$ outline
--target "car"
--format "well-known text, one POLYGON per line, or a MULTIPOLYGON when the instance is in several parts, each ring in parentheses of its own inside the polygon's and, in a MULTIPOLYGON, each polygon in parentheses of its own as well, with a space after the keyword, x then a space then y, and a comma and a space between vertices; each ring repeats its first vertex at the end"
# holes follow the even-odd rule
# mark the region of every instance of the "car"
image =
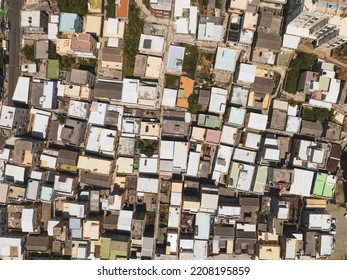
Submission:
POLYGON ((9 32, 11 27, 11 26, 10 22, 6 22, 5 28, 7 29, 5 30, 9 32))

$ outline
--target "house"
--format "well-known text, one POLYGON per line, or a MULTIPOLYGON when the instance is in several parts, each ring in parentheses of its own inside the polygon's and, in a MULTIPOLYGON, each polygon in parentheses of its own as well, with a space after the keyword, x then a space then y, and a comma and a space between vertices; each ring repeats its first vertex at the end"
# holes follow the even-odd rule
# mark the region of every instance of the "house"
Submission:
POLYGON ((59 152, 57 160, 57 164, 58 168, 59 169, 63 171, 70 172, 74 173, 77 172, 77 162, 79 154, 79 153, 73 151, 60 149, 59 152))
POLYGON ((218 47, 216 57, 214 68, 216 70, 232 72, 234 72, 236 67, 236 63, 238 59, 239 55, 239 51, 238 50, 230 49, 231 48, 218 47))
POLYGON ((316 211, 306 211, 306 210, 302 212, 302 218, 301 222, 303 227, 307 229, 307 230, 330 231, 332 227, 332 225, 331 221, 332 217, 330 214, 322 212, 316 211))
POLYGON ((175 0, 174 11, 174 15, 176 26, 176 33, 187 34, 191 34, 195 36, 197 27, 197 18, 198 10, 196 6, 191 6, 191 0, 180 0, 182 1, 175 0), (184 12, 187 11, 186 13, 184 12))
POLYGON ((234 127, 239 127, 243 126, 246 115, 246 109, 234 107, 229 107, 231 108, 226 111, 229 113, 229 116, 226 123, 234 127))
POLYGON ((100 36, 101 32, 102 22, 102 17, 100 16, 96 16, 88 14, 87 14, 85 18, 83 33, 89 33, 93 35, 100 36))
POLYGON ((314 122, 310 121, 303 120, 301 129, 300 134, 311 136, 318 138, 319 138, 322 136, 323 132, 323 127, 321 122, 319 121, 314 122))
POLYGON ((163 115, 162 132, 162 136, 168 137, 179 138, 186 138, 188 134, 189 128, 189 124, 190 114, 188 113, 176 111, 164 111, 163 115))
POLYGON ((318 172, 316 175, 315 181, 312 193, 314 196, 332 199, 334 195, 335 185, 337 180, 336 176, 332 175, 329 175, 324 173, 318 172))
POLYGON ((219 225, 215 224, 213 232, 213 248, 212 253, 215 254, 229 254, 227 255, 233 254, 234 245, 235 233, 235 225, 225 226, 225 224, 219 225))
POLYGON ((71 38, 71 46, 70 44, 71 49, 74 53, 75 56, 85 58, 96 58, 97 46, 97 42, 91 34, 87 33, 80 33, 76 34, 73 34, 71 38))
POLYGON ((218 190, 214 188, 206 187, 202 187, 201 192, 201 200, 200 211, 209 213, 214 214, 217 212, 218 204, 218 198, 219 198, 218 194, 218 190))
POLYGON ((170 19, 172 14, 172 4, 173 0, 152 0, 150 3, 150 10, 152 14, 154 14, 155 17, 162 18, 166 18, 170 19))
POLYGON ((39 139, 46 139, 47 134, 48 130, 48 126, 50 121, 51 113, 43 110, 39 110, 34 108, 31 108, 30 113, 30 121, 29 128, 31 131, 32 136, 39 139))
POLYGON ((27 252, 32 253, 49 254, 51 249, 51 241, 50 237, 38 236, 28 236, 26 239, 25 247, 27 252))
POLYGON ((123 19, 128 19, 129 11, 129 0, 116 0, 116 15, 115 13, 116 18, 123 19))
POLYGON ((226 107, 227 96, 228 94, 227 90, 219 88, 212 87, 211 91, 211 95, 210 100, 209 107, 208 111, 211 113, 222 114, 224 114, 226 107))
POLYGON ((22 10, 20 16, 20 20, 21 18, 20 26, 24 29, 22 29, 24 34, 47 34, 48 30, 48 14, 44 11, 35 10, 31 11, 26 11, 22 10))
POLYGON ((112 82, 98 81, 95 83, 94 90, 94 97, 98 100, 109 101, 107 102, 121 100, 122 96, 122 92, 123 84, 122 82, 112 82))
POLYGON ((62 12, 61 14, 60 12, 59 28, 59 32, 68 33, 81 33, 83 29, 83 18, 77 14, 75 13, 66 13, 62 12))
POLYGON ((200 16, 199 18, 198 33, 197 38, 198 40, 209 41, 217 41, 215 42, 222 41, 222 40, 224 36, 223 27, 223 23, 224 19, 221 17, 214 17, 200 16))
POLYGON ((39 140, 31 140, 19 139, 15 141, 13 153, 12 158, 13 163, 17 165, 26 166, 38 166, 40 162, 40 158, 39 157, 42 151, 43 147, 43 142, 39 140))
POLYGON ((171 173, 178 174, 187 170, 188 150, 188 143, 184 142, 172 141, 161 141, 160 150, 160 171, 171 173))
POLYGON ((257 114, 259 113, 252 113, 252 112, 249 114, 249 118, 247 128, 259 131, 263 131, 266 130, 267 125, 268 117, 267 115, 257 114))
POLYGON ((231 164, 231 168, 228 177, 228 188, 235 189, 237 189, 241 191, 249 192, 251 189, 254 174, 255 170, 255 167, 251 165, 238 163, 239 162, 232 161, 231 164))
POLYGON ((74 117, 76 118, 85 120, 88 117, 90 108, 90 103, 86 102, 79 101, 75 100, 71 100, 69 101, 68 112, 68 116, 70 117, 74 117))
POLYGON ((141 34, 139 45, 138 49, 140 53, 150 55, 162 57, 164 50, 164 37, 157 36, 151 35, 141 34))
POLYGON ((189 104, 188 100, 190 95, 193 94, 194 88, 194 80, 190 78, 187 76, 181 76, 180 83, 180 87, 178 91, 177 98, 176 106, 179 107, 186 108, 188 109, 189 108, 189 104))
POLYGON ((121 71, 123 68, 123 58, 121 54, 121 50, 123 45, 121 42, 118 47, 107 47, 105 46, 102 50, 102 58, 101 67, 107 69, 117 70, 121 71))
POLYGON ((25 238, 23 237, 13 237, 1 236, 0 239, 0 246, 2 249, 0 253, 0 258, 3 260, 23 260, 24 258, 24 242, 25 238))
POLYGON ((242 18, 239 35, 239 43, 247 45, 252 45, 257 25, 258 21, 258 13, 254 13, 248 10, 243 14, 242 18))
POLYGON ((93 87, 95 83, 95 75, 90 72, 85 70, 75 69, 71 69, 71 70, 67 72, 66 79, 66 81, 73 84, 82 85, 86 85, 90 87, 93 87))
POLYGON ((83 234, 82 239, 85 240, 99 240, 100 236, 100 221, 84 220, 83 223, 83 234))
POLYGON ((305 170, 294 168, 294 179, 291 185, 290 184, 290 189, 289 193, 292 194, 304 196, 310 196, 311 192, 311 188, 313 183, 314 172, 313 171, 305 170))
MULTIPOLYGON (((109 42, 114 39, 119 39, 123 38, 125 29, 125 22, 120 20, 117 18, 109 18, 104 20, 103 29, 103 37, 107 37, 109 42)), ((110 46, 109 43, 108 46, 110 46)))
POLYGON ((30 85, 30 95, 29 102, 31 106, 33 106, 44 109, 57 109, 57 83, 52 81, 45 81, 43 82, 31 82, 30 85))
POLYGON ((108 129, 92 126, 91 126, 89 131, 87 134, 87 139, 86 150, 95 153, 99 153, 99 154, 113 157, 114 156, 115 148, 115 140, 116 132, 117 131, 108 129))
POLYGON ((228 175, 230 163, 234 149, 235 148, 223 145, 218 146, 218 151, 216 155, 216 160, 212 175, 212 179, 217 181, 215 182, 224 182, 224 176, 228 175))
POLYGON ((168 73, 174 73, 181 74, 182 72, 183 63, 185 54, 185 47, 170 45, 169 48, 167 65, 166 68, 168 73))
POLYGON ((22 232, 33 234, 36 233, 36 234, 40 232, 40 227, 38 217, 39 219, 38 209, 36 208, 25 208, 22 210, 21 221, 21 228, 22 232))
POLYGON ((297 260, 303 250, 304 245, 303 240, 303 234, 299 233, 293 233, 282 237, 283 241, 282 245, 283 251, 282 258, 286 260, 297 260))
POLYGON ((231 12, 238 13, 242 13, 246 11, 248 7, 248 3, 251 1, 243 0, 231 0, 229 5, 229 9, 227 9, 231 12))
POLYGON ((0 107, 0 128, 6 130, 11 130, 16 136, 25 134, 27 132, 27 128, 29 123, 29 110, 27 109, 2 105, 0 107))
POLYGON ((256 71, 257 67, 256 66, 251 64, 241 63, 238 69, 236 77, 236 83, 240 85, 244 85, 249 86, 253 84, 255 80, 256 75, 256 71))
POLYGON ((254 255, 255 251, 255 248, 257 240, 256 224, 245 224, 237 223, 236 226, 235 243, 234 247, 235 246, 234 250, 235 254, 243 254, 254 255))
POLYGON ((57 121, 50 121, 50 129, 48 132, 47 138, 51 141, 54 142, 70 145, 78 147, 83 142, 87 124, 86 122, 67 118, 64 125, 62 125, 57 121))
POLYGON ((77 178, 75 177, 63 175, 55 175, 54 178, 54 191, 62 195, 68 196, 72 196, 73 195, 78 184, 77 178))
POLYGON ((123 233, 117 232, 117 233, 109 235, 110 234, 104 234, 101 236, 100 257, 103 260, 113 260, 128 259, 130 255, 131 241, 130 235, 127 233, 123 233))
POLYGON ((29 77, 19 77, 17 81, 17 84, 15 90, 13 94, 12 101, 15 103, 24 104, 28 104, 29 95, 30 79, 29 77))

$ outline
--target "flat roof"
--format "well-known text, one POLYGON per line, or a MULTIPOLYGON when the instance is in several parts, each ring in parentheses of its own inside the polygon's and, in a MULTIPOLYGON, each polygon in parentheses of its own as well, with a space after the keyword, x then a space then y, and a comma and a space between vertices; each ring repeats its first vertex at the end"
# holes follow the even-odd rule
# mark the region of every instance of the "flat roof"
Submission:
POLYGON ((165 42, 164 37, 157 36, 144 34, 141 34, 139 45, 138 49, 140 53, 157 55, 161 56, 163 54, 164 50, 164 44, 165 42))
POLYGON ((257 67, 255 65, 242 63, 241 62, 238 75, 237 82, 242 82, 250 84, 254 83, 256 75, 256 71, 257 67))
POLYGON ((244 149, 239 148, 235 148, 234 154, 232 159, 240 162, 244 162, 254 164, 255 162, 256 157, 257 153, 253 151, 251 151, 244 149))
POLYGON ((336 183, 336 177, 334 176, 319 172, 320 173, 317 173, 314 185, 313 194, 317 196, 329 198, 333 198, 335 185, 336 183))
POLYGON ((305 170, 294 168, 294 178, 293 182, 290 187, 290 192, 288 193, 292 194, 304 196, 310 196, 311 192, 312 182, 313 184, 313 178, 315 173, 313 171, 305 170))
POLYGON ((164 88, 162 100, 162 106, 173 107, 177 106, 176 105, 177 97, 177 90, 173 89, 164 88))
POLYGON ((211 226, 210 219, 210 214, 204 213, 198 213, 196 214, 195 223, 195 233, 194 238, 200 240, 208 240, 210 235, 210 224, 211 226))
POLYGON ((197 177, 198 175, 200 159, 200 153, 198 152, 190 152, 189 157, 187 172, 187 175, 190 176, 197 177))
POLYGON ((159 180, 154 178, 138 177, 137 184, 137 190, 138 192, 151 193, 157 194, 159 189, 159 180))
POLYGON ((28 77, 19 77, 17 81, 17 83, 12 99, 15 102, 21 103, 28 104, 29 92, 30 82, 30 78, 28 77))
POLYGON ((129 0, 118 0, 116 3, 116 18, 121 18, 125 19, 128 18, 129 12, 129 0))
POLYGON ((242 126, 244 123, 246 113, 246 109, 241 108, 231 107, 229 116, 228 123, 233 126, 242 126))
POLYGON ((267 125, 268 115, 264 115, 256 113, 252 113, 251 111, 248 122, 248 128, 262 131, 266 130, 267 125))
POLYGON ((218 47, 217 52, 215 66, 214 68, 218 70, 222 70, 227 71, 234 72, 235 70, 237 59, 238 61, 239 52, 238 50, 230 49, 231 48, 218 47))
POLYGON ((111 170, 113 165, 113 161, 104 159, 95 158, 87 156, 81 156, 83 155, 79 156, 77 167, 80 169, 86 170, 92 172, 101 174, 110 175, 111 170))
POLYGON ((211 94, 209 106, 209 112, 220 114, 224 114, 226 107, 226 103, 227 99, 228 91, 224 89, 213 87, 212 86, 211 93, 211 94))
POLYGON ((175 70, 182 71, 184 57, 185 55, 185 47, 176 46, 170 45, 169 50, 169 52, 167 64, 167 69, 170 70, 175 70))

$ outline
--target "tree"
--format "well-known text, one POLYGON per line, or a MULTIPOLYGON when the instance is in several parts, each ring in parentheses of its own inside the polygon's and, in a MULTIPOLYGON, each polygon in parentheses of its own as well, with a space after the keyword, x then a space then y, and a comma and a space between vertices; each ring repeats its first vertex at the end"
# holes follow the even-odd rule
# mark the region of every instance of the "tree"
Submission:
POLYGON ((66 56, 62 56, 60 62, 62 70, 63 69, 70 69, 75 62, 75 59, 71 57, 66 56))
POLYGON ((64 12, 75 13, 82 15, 86 15, 88 12, 88 0, 59 0, 58 3, 58 5, 60 12, 64 12))
POLYGON ((189 111, 190 112, 193 114, 195 114, 199 111, 201 110, 201 106, 202 105, 198 104, 198 95, 194 93, 192 94, 188 97, 189 111))
POLYGON ((34 45, 26 45, 22 48, 22 52, 26 59, 33 62, 37 61, 35 59, 35 54, 34 45))
POLYGON ((333 111, 326 108, 313 107, 312 109, 308 108, 305 109, 302 116, 304 120, 313 121, 320 121, 322 122, 329 121, 333 120, 334 116, 334 112, 333 111))
POLYGON ((125 67, 124 72, 124 76, 132 76, 133 74, 135 63, 135 57, 137 53, 138 48, 141 34, 142 34, 144 25, 144 20, 140 14, 140 9, 134 4, 130 5, 129 22, 127 26, 126 32, 124 36, 124 43, 122 51, 123 51, 125 67))
POLYGON ((141 154, 145 154, 146 156, 150 158, 151 157, 154 155, 155 151, 157 148, 157 142, 150 141, 146 140, 139 140, 138 144, 138 148, 139 148, 141 154))
POLYGON ((114 18, 115 16, 116 7, 115 4, 115 0, 108 0, 107 3, 107 5, 105 7, 106 13, 106 17, 109 18, 114 18))
POLYGON ((49 48, 48 53, 49 59, 60 59, 60 57, 56 52, 56 44, 51 41, 49 41, 49 48))

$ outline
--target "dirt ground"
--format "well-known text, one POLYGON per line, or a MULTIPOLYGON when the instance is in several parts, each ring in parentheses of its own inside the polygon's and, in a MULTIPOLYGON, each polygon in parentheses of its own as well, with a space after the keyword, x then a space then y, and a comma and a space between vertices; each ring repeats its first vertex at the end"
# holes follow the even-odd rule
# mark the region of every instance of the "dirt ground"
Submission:
POLYGON ((347 218, 343 217, 346 212, 346 208, 333 204, 328 204, 327 209, 326 209, 329 214, 331 214, 333 218, 336 218, 336 233, 334 238, 335 240, 335 249, 334 253, 329 259, 339 260, 344 259, 345 259, 345 255, 347 254, 347 218))

